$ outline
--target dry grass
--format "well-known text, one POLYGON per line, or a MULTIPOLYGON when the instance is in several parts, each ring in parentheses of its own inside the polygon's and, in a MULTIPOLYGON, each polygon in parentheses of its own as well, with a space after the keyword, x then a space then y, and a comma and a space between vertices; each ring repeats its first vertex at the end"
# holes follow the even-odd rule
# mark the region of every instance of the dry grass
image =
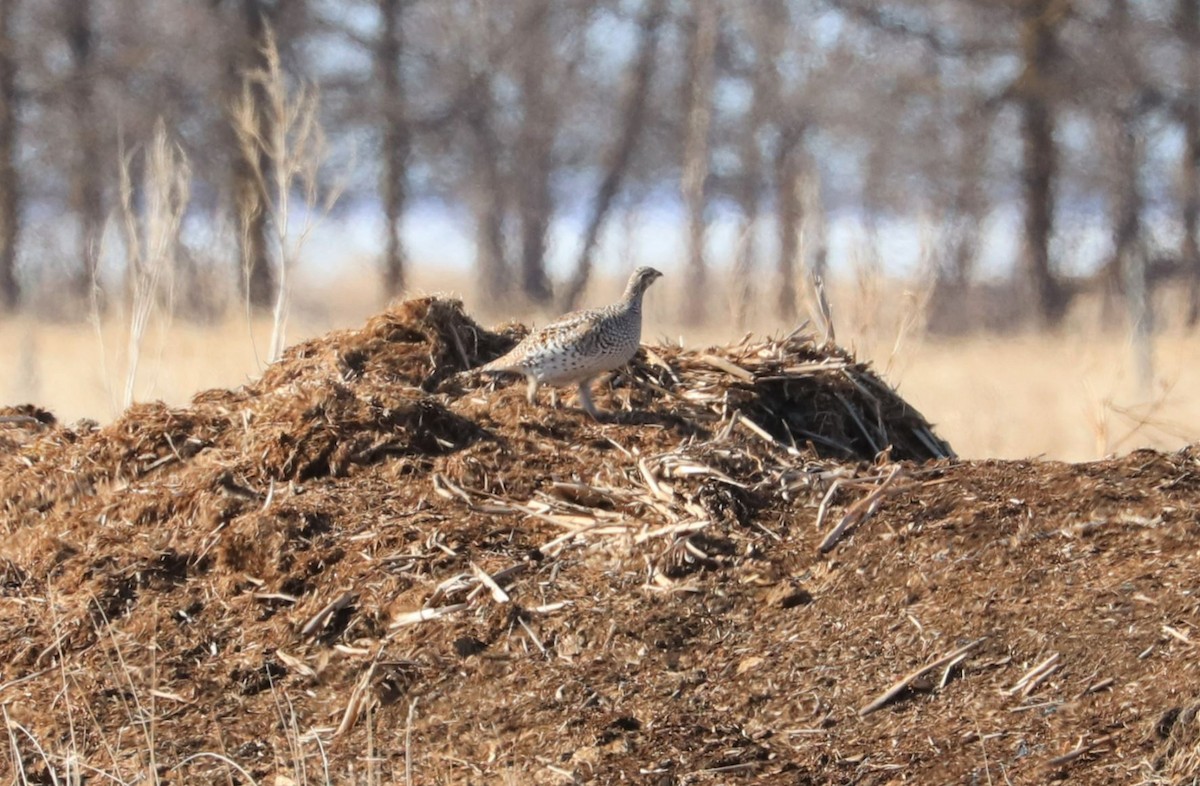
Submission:
MULTIPOLYGON (((917 328, 920 297, 901 298, 886 315, 848 286, 832 293, 839 340, 876 364, 887 380, 932 421, 963 458, 1044 456, 1064 460, 1087 460, 1140 447, 1175 449, 1197 438, 1190 424, 1200 423, 1200 344, 1180 330, 1156 337, 1157 382, 1149 394, 1138 391, 1127 338, 1116 330, 1102 334, 1081 325, 1055 336, 973 337, 949 340, 922 336, 917 328)), ((48 323, 27 317, 0 322, 0 333, 14 339, 0 344, 0 367, 11 370, 0 389, 2 403, 32 402, 49 409, 66 421, 86 416, 106 423, 119 413, 129 323, 118 315, 103 325, 103 348, 92 326, 48 323)), ((202 389, 239 385, 260 375, 269 353, 272 325, 268 318, 248 325, 244 317, 233 315, 213 325, 195 325, 179 319, 147 329, 135 399, 181 404, 202 389)), ((337 328, 355 326, 382 306, 366 270, 333 284, 298 281, 291 335, 296 342, 337 328)), ((678 312, 680 292, 668 279, 649 297, 646 336, 700 345, 741 339, 728 324, 682 333, 672 317, 678 312)), ((488 322, 499 322, 523 313, 519 307, 491 307, 469 292, 469 279, 418 270, 415 290, 461 292, 469 310, 488 322)), ((781 332, 790 327, 762 319, 748 328, 760 333, 781 332)), ((597 281, 588 300, 600 303, 612 279, 597 281)), ((549 315, 537 314, 522 319, 542 322, 549 315)))
MULTIPOLYGON (((1139 392, 1129 359, 1130 351, 1120 336, 1064 335, 998 339, 973 338, 944 341, 921 340, 912 342, 895 357, 887 377, 908 400, 935 422, 939 431, 963 457, 1014 458, 1040 456, 1073 461, 1093 459, 1115 452, 1124 453, 1141 446, 1175 450, 1197 439, 1196 423, 1200 422, 1200 344, 1186 335, 1160 336, 1157 341, 1159 384, 1147 397, 1139 392)), ((880 355, 868 351, 864 356, 878 359, 880 355)))

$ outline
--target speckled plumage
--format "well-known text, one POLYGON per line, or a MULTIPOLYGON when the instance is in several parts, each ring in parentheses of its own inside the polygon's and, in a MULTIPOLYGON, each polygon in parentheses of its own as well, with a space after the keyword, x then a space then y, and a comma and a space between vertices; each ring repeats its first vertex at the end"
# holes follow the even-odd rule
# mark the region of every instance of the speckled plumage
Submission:
POLYGON ((509 352, 479 369, 484 373, 519 373, 527 378, 529 384, 528 399, 533 403, 540 384, 558 385, 578 384, 581 405, 594 417, 600 417, 591 399, 588 386, 596 376, 624 365, 634 356, 640 344, 642 317, 642 301, 646 288, 663 274, 652 268, 640 267, 632 274, 622 298, 609 306, 572 312, 534 331, 509 352))

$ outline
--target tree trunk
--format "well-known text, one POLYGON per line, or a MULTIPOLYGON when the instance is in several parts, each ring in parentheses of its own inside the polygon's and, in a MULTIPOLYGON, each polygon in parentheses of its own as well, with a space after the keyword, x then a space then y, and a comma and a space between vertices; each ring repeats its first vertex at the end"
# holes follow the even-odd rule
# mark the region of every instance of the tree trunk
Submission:
POLYGON ((1150 289, 1147 273, 1147 258, 1142 245, 1142 213, 1144 202, 1140 181, 1144 145, 1139 127, 1141 108, 1140 65, 1136 50, 1128 45, 1131 23, 1128 0, 1114 0, 1111 6, 1111 22, 1117 43, 1116 51, 1110 53, 1121 72, 1132 79, 1132 86, 1117 97, 1120 103, 1113 119, 1115 176, 1111 198, 1114 230, 1114 264, 1121 280, 1130 327, 1137 379, 1142 393, 1148 395, 1153 378, 1153 327, 1150 289))
POLYGON ((515 182, 520 245, 520 285, 524 296, 533 303, 548 303, 552 295, 545 269, 548 231, 553 207, 550 186, 553 164, 553 149, 557 116, 546 82, 551 65, 552 43, 550 39, 550 18, 552 5, 546 0, 532 0, 533 5, 522 41, 517 66, 522 109, 522 116, 516 143, 516 170, 519 174, 515 182))
POLYGON ((751 119, 750 127, 743 132, 741 181, 738 192, 738 201, 742 213, 732 274, 731 290, 732 308, 735 324, 739 329, 745 327, 754 291, 752 283, 757 265, 758 251, 756 234, 758 226, 760 202, 759 189, 761 181, 761 157, 758 146, 758 123, 751 119))
POLYGON ((1024 271, 1037 317, 1043 326, 1054 326, 1060 323, 1068 304, 1067 294, 1054 272, 1049 253, 1055 211, 1054 188, 1057 175, 1057 149, 1054 137, 1054 110, 1049 88, 1057 52, 1057 29, 1068 4, 1063 0, 1032 0, 1024 6, 1021 31, 1023 66, 1019 92, 1023 146, 1022 180, 1024 193, 1024 271))
POLYGON ((504 238, 504 181, 500 167, 500 145, 493 128, 490 84, 485 83, 480 90, 482 94, 471 102, 467 110, 466 121, 473 158, 474 181, 472 185, 475 221, 477 263, 484 294, 493 301, 506 299, 510 292, 510 282, 504 238))
POLYGON ((1181 256, 1189 276, 1189 292, 1186 323, 1193 328, 1200 320, 1200 227, 1200 0, 1178 0, 1176 29, 1185 46, 1184 65, 1184 97, 1181 109, 1181 120, 1184 132, 1184 150, 1181 165, 1181 194, 1183 233, 1181 256))
POLYGON ((650 0, 641 19, 638 51, 626 79, 626 91, 619 115, 623 122, 618 135, 606 158, 606 169, 592 207, 574 272, 564 294, 562 302, 563 310, 570 310, 576 307, 590 277, 594 250, 614 199, 630 165, 645 123, 646 107, 650 84, 655 69, 658 35, 666 4, 665 0, 650 0))
POLYGON ((1152 353, 1153 315, 1150 305, 1150 293, 1146 267, 1146 256, 1141 246, 1141 215, 1143 199, 1139 184, 1141 145, 1137 128, 1138 118, 1132 109, 1121 112, 1118 122, 1115 155, 1117 170, 1114 180, 1115 192, 1112 196, 1114 211, 1114 265, 1120 278, 1129 319, 1137 378, 1141 389, 1144 393, 1149 391, 1153 376, 1152 353))
POLYGON ((751 304, 755 296, 753 282, 758 262, 757 233, 764 176, 760 138, 761 132, 778 110, 779 98, 778 58, 788 27, 786 9, 776 1, 758 3, 745 18, 757 59, 752 76, 753 96, 746 129, 743 133, 740 153, 741 165, 738 199, 742 214, 737 251, 734 262, 732 290, 734 321, 739 328, 744 327, 751 304))
POLYGON ((401 223, 408 194, 407 183, 407 165, 411 150, 411 140, 405 117, 404 83, 401 78, 402 28, 400 16, 402 4, 400 0, 379 0, 379 12, 382 18, 382 28, 377 50, 377 69, 382 83, 382 151, 383 167, 381 187, 385 213, 386 235, 383 281, 385 298, 397 297, 404 290, 406 283, 406 252, 401 233, 401 223))
POLYGON ((12 32, 12 19, 15 0, 0 0, 0 312, 11 311, 19 305, 20 291, 16 275, 16 263, 20 230, 21 187, 16 162, 18 111, 18 95, 16 83, 17 60, 12 32))
POLYGON ((797 264, 799 252, 799 234, 803 216, 802 206, 796 186, 799 178, 799 168, 798 157, 804 130, 797 128, 781 129, 774 155, 773 168, 776 181, 776 217, 778 236, 778 259, 779 289, 777 303, 777 317, 786 324, 794 322, 797 315, 797 264))
POLYGON ((821 177, 818 167, 809 162, 799 173, 800 192, 799 199, 801 223, 808 247, 811 251, 809 271, 814 278, 821 281, 826 280, 828 271, 828 222, 825 207, 821 177))
POLYGON ((938 265, 928 307, 925 311, 925 327, 929 332, 942 335, 959 334, 981 325, 981 316, 969 301, 981 246, 981 228, 987 212, 987 200, 984 184, 984 171, 990 140, 992 117, 987 111, 972 106, 959 114, 956 120, 958 149, 951 175, 954 185, 950 204, 946 206, 949 229, 945 256, 938 265))
MULTIPOLYGON (((276 274, 272 268, 269 252, 269 220, 265 184, 270 181, 272 163, 260 146, 242 144, 236 132, 231 127, 227 136, 231 154, 231 184, 238 235, 240 274, 244 295, 250 308, 256 310, 270 309, 274 304, 276 292, 276 274)), ((249 71, 266 68, 264 52, 268 8, 261 0, 240 0, 241 26, 227 73, 227 94, 230 105, 234 105, 246 89, 246 75, 249 71)), ((249 88, 254 108, 252 121, 259 139, 271 139, 273 134, 265 86, 251 81, 249 88)))
POLYGON ((69 207, 79 223, 78 242, 81 264, 75 275, 73 290, 78 297, 86 298, 95 291, 97 307, 103 309, 104 301, 97 296, 99 247, 104 223, 104 212, 100 155, 100 138, 94 103, 95 76, 93 18, 91 0, 77 0, 64 5, 67 43, 71 54, 72 66, 67 92, 74 128, 76 148, 70 176, 69 193, 69 207))
POLYGON ((954 217, 954 232, 949 270, 944 272, 956 287, 965 288, 973 277, 978 258, 980 245, 980 229, 987 211, 987 200, 983 183, 985 165, 991 132, 991 117, 964 113, 959 121, 961 144, 959 156, 955 202, 951 212, 954 217))
POLYGON ((681 316, 685 325, 698 325, 706 315, 708 305, 704 296, 707 290, 707 268, 704 249, 707 224, 705 209, 707 205, 706 184, 709 170, 710 132, 715 74, 715 55, 719 23, 719 10, 715 0, 696 0, 694 27, 689 47, 689 66, 690 88, 687 92, 686 123, 681 189, 687 210, 688 238, 687 291, 693 294, 685 299, 681 316))

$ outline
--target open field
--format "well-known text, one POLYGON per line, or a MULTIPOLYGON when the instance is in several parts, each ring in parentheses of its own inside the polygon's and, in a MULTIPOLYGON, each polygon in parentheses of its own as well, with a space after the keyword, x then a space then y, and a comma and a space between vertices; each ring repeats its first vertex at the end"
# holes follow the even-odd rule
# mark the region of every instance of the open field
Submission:
POLYGON ((534 784, 644 782, 659 784, 1113 783, 1186 784, 1200 776, 1200 671, 1196 667, 1200 461, 1194 449, 1168 454, 1145 451, 1100 463, 949 461, 926 423, 861 365, 804 337, 698 353, 660 346, 598 392, 599 406, 625 414, 599 425, 572 409, 528 408, 520 384, 489 391, 454 372, 502 353, 516 336, 484 332, 444 302, 412 301, 365 324, 294 348, 259 381, 237 390, 211 390, 185 409, 140 404, 106 427, 61 428, 36 411, 8 411, 0 438, 0 492, 6 529, 0 554, 0 694, 9 740, 4 764, 15 782, 73 782, 82 774, 113 782, 534 784), (871 462, 878 444, 893 444, 892 458, 871 462))
MULTIPOLYGON (((1097 330, 1098 318, 1080 316, 1056 335, 1025 334, 1008 337, 929 338, 919 333, 920 309, 902 296, 879 306, 882 297, 845 284, 833 296, 839 341, 873 363, 903 395, 931 418, 961 456, 973 458, 1021 458, 1037 456, 1070 461, 1093 459, 1142 447, 1175 449, 1195 440, 1200 432, 1200 340, 1181 328, 1170 328, 1155 338, 1155 381, 1149 391, 1138 390, 1128 338, 1120 329, 1097 330)), ((119 414, 126 377, 127 326, 115 315, 97 331, 91 323, 57 324, 31 318, 0 321, 0 367, 7 371, 0 385, 0 403, 37 403, 67 422, 84 416, 106 423, 119 414)), ((153 322, 144 340, 135 399, 181 405, 202 389, 238 386, 262 374, 270 342, 271 324, 234 313, 213 324, 196 325, 177 319, 153 322)), ((287 334, 292 342, 357 324, 380 306, 365 274, 345 283, 310 285, 301 291, 287 334)), ((647 340, 683 341, 688 347, 739 340, 744 332, 727 324, 683 329, 670 317, 678 311, 679 290, 669 279, 650 295, 645 333, 647 340)), ((487 323, 527 317, 519 307, 485 309, 485 299, 471 294, 469 280, 418 272, 417 291, 464 293, 465 306, 487 323)), ((792 327, 761 317, 744 328, 761 334, 786 333, 792 327)), ((591 302, 601 302, 621 284, 604 279, 592 288, 591 302)), ((542 322, 548 314, 535 314, 530 318, 542 322)))

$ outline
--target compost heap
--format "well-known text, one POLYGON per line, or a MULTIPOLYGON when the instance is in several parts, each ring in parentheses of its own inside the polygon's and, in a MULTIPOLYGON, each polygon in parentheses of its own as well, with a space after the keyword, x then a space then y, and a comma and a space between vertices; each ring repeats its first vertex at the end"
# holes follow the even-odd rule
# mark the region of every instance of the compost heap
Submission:
POLYGON ((1140 453, 1101 463, 957 462, 926 421, 861 362, 805 333, 698 352, 657 345, 596 386, 601 424, 571 407, 529 406, 523 384, 491 386, 466 370, 506 352, 524 329, 482 330, 452 301, 428 298, 402 303, 362 327, 295 346, 253 385, 198 394, 189 408, 139 403, 110 425, 63 426, 32 405, 0 411, 0 496, 5 536, 0 552, 0 705, 9 728, 8 777, 29 780, 299 783, 784 783, 1001 782, 1064 776, 1081 783, 1185 783, 1200 771, 1196 516, 1200 479, 1196 453, 1140 453))

